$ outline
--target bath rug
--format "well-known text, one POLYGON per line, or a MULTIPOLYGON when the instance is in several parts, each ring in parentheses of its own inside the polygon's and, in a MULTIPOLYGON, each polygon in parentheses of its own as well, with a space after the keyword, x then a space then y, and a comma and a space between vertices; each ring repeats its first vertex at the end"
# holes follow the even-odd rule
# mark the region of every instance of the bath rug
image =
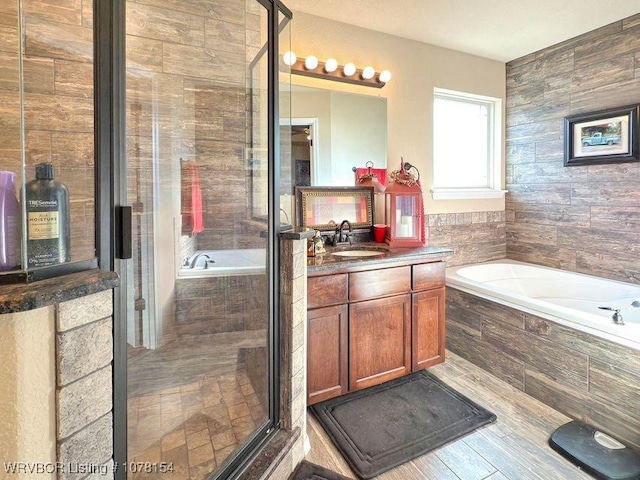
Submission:
POLYGON ((289 480, 350 480, 350 479, 323 467, 303 460, 298 466, 294 472, 289 478, 289 480))
POLYGON ((311 410, 359 478, 365 480, 371 478, 450 442, 496 420, 495 415, 464 396, 425 370, 385 383, 310 406, 311 410))

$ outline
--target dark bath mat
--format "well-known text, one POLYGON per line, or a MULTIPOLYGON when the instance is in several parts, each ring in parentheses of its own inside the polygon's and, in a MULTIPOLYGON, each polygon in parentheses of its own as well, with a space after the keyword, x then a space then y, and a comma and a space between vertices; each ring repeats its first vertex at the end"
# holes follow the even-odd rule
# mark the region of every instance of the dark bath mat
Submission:
POLYGON ((346 477, 318 465, 303 460, 298 466, 294 472, 289 478, 289 480, 351 480, 346 477))
POLYGON ((369 479, 399 465, 426 453, 495 420, 496 416, 467 398, 426 371, 421 371, 385 383, 310 406, 312 411, 359 478, 369 479))

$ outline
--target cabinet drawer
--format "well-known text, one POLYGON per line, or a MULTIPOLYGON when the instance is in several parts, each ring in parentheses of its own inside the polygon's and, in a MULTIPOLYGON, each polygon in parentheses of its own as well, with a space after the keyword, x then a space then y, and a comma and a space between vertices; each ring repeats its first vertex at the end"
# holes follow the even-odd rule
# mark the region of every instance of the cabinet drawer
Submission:
POLYGON ((399 294, 409 292, 411 287, 411 266, 405 266, 378 270, 359 272, 349 274, 349 300, 356 301, 370 299, 388 295, 399 294))
POLYGON ((413 265, 413 290, 425 290, 429 289, 440 288, 445 285, 445 262, 435 262, 431 263, 413 265))
POLYGON ((307 308, 309 309, 332 305, 345 304, 348 300, 348 289, 347 274, 332 275, 308 278, 307 283, 307 308))

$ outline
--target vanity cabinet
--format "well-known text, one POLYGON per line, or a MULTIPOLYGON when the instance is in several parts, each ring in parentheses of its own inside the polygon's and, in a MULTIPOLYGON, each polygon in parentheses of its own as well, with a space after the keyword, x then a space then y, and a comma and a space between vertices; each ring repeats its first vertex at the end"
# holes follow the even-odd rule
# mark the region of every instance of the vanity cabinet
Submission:
POLYGON ((353 391, 376 385, 444 361, 445 341, 445 261, 398 262, 386 268, 380 267, 356 268, 338 273, 311 274, 308 279, 307 295, 308 305, 307 319, 308 325, 307 394, 309 405, 353 391))

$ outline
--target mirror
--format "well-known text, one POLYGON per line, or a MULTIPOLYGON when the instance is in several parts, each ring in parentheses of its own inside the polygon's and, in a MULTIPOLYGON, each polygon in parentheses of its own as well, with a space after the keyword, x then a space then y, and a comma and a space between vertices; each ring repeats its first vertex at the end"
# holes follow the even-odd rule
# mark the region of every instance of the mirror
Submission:
POLYGON ((364 167, 367 162, 373 162, 375 168, 387 168, 387 98, 334 91, 311 87, 292 85, 291 95, 292 137, 292 149, 291 162, 292 182, 294 186, 351 186, 355 184, 355 176, 352 167, 364 167))
POLYGON ((297 225, 322 231, 333 230, 344 220, 348 220, 353 228, 370 228, 373 223, 373 187, 295 187, 296 199, 297 225))

